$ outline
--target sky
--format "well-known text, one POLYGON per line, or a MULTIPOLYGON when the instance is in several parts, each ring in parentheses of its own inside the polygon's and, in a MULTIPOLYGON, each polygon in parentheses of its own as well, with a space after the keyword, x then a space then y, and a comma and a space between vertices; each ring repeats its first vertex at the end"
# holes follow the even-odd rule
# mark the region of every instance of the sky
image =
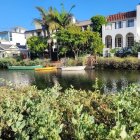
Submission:
POLYGON ((140 0, 0 0, 0 31, 3 30, 7 30, 12 28, 16 26, 18 26, 26 28, 28 30, 34 29, 33 19, 36 18, 40 18, 40 15, 36 8, 36 6, 40 6, 46 9, 47 9, 51 6, 57 8, 59 11, 61 8, 60 4, 63 3, 67 11, 70 9, 73 4, 76 6, 72 11, 72 12, 78 21, 88 20, 89 19, 93 16, 98 15, 103 15, 105 16, 121 12, 125 12, 134 10, 136 9, 136 5, 140 3, 140 0))

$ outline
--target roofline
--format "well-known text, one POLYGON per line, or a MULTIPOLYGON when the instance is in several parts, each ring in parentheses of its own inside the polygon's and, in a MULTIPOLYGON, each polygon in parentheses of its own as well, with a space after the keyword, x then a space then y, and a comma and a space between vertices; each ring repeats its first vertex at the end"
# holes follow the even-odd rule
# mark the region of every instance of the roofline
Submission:
POLYGON ((92 20, 85 20, 81 21, 77 21, 76 23, 83 22, 90 21, 92 20))
POLYGON ((115 14, 113 14, 106 16, 106 18, 110 16, 114 16, 115 15, 128 13, 132 12, 136 12, 136 10, 132 10, 134 11, 121 12, 119 12, 115 14))
POLYGON ((25 31, 25 33, 37 31, 41 31, 40 30, 42 31, 42 29, 33 29, 35 30, 31 30, 25 31))

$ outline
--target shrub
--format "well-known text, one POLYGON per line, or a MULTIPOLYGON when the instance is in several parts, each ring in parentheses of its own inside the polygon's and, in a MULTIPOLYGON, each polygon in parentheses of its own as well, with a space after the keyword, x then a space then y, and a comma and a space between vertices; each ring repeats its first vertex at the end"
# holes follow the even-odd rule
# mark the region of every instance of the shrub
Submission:
POLYGON ((103 58, 99 57, 97 60, 98 65, 97 66, 98 68, 102 68, 102 69, 106 68, 113 69, 130 69, 135 70, 140 69, 140 60, 138 58, 132 57, 120 58, 116 57, 110 58, 103 58))
POLYGON ((50 63, 50 60, 44 59, 36 59, 34 60, 26 59, 19 61, 21 60, 17 60, 13 58, 1 58, 0 61, 0 68, 7 68, 7 66, 30 66, 37 65, 41 65, 45 66, 50 63))
POLYGON ((57 86, 43 90, 38 90, 34 87, 29 87, 17 89, 11 87, 1 87, 0 90, 0 139, 41 139, 56 140, 63 139, 61 140, 72 139, 82 140, 105 139, 103 140, 112 139, 136 139, 136 140, 140 138, 140 109, 140 85, 132 85, 119 93, 102 95, 97 89, 93 92, 89 91, 76 90, 72 88, 68 89, 64 92, 60 92, 61 88, 57 86))
POLYGON ((17 61, 13 58, 3 58, 1 59, 0 60, 0 68, 7 68, 7 66, 11 65, 15 65, 17 61))
POLYGON ((70 58, 65 59, 65 65, 68 66, 81 66, 86 64, 86 57, 77 57, 76 59, 70 58))

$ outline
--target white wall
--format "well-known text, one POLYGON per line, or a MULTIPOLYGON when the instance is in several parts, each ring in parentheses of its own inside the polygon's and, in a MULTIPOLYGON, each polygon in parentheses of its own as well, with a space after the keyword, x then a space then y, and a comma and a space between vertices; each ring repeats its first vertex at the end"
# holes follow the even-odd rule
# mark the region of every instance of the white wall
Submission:
POLYGON ((12 40, 11 42, 10 40, 11 44, 16 45, 16 43, 20 43, 20 45, 26 45, 26 43, 25 34, 19 33, 12 33, 12 40))
POLYGON ((123 22, 123 27, 118 29, 115 29, 115 22, 110 23, 112 24, 112 28, 107 27, 108 29, 106 29, 106 26, 104 24, 102 27, 102 40, 105 45, 105 39, 107 35, 113 36, 112 37, 112 48, 115 48, 115 38, 117 34, 121 34, 123 37, 123 47, 126 47, 126 35, 129 33, 133 33, 134 34, 134 38, 136 41, 137 35, 136 28, 137 30, 136 26, 137 28, 136 24, 137 26, 136 21, 136 19, 134 19, 134 27, 129 27, 125 26, 127 25, 127 20, 121 22, 123 22))
POLYGON ((137 5, 137 14, 136 12, 137 18, 136 17, 137 21, 136 28, 137 32, 136 34, 137 36, 136 40, 139 41, 140 39, 140 5, 137 5))
POLYGON ((35 29, 42 29, 42 26, 40 24, 36 23, 35 24, 35 29))

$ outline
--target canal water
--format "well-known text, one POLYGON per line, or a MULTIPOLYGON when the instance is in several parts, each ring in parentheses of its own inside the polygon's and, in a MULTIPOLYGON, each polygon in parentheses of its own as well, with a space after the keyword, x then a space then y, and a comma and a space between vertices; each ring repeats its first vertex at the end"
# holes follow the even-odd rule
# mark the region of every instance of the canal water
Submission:
POLYGON ((92 90, 94 89, 95 81, 96 77, 98 80, 98 86, 102 93, 106 93, 111 92, 113 93, 120 90, 125 88, 129 85, 133 83, 137 83, 140 84, 140 73, 139 71, 119 70, 100 70, 80 71, 63 71, 45 72, 36 72, 32 70, 17 70, 19 71, 11 70, 1 70, 0 73, 0 86, 8 84, 10 84, 6 82, 10 82, 17 86, 17 87, 29 85, 33 85, 37 86, 38 89, 44 89, 48 87, 52 87, 56 84, 60 84, 63 90, 72 86, 76 89, 92 90))

